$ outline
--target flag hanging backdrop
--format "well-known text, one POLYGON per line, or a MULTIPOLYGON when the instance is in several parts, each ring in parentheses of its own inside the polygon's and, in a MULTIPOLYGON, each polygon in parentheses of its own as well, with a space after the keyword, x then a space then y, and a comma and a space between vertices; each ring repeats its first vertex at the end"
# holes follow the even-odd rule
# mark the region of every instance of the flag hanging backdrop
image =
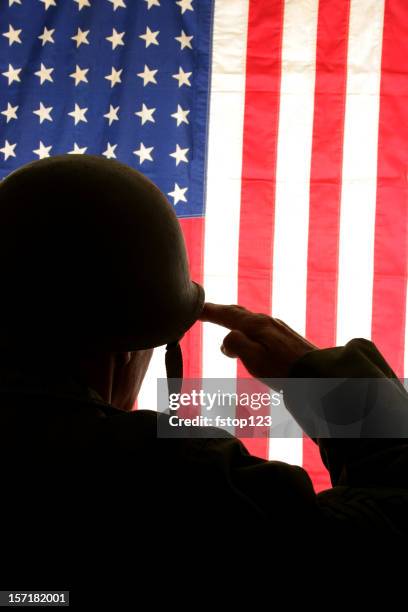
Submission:
MULTIPOLYGON (((0 178, 19 166, 40 157, 68 152, 96 154, 116 158, 142 170, 160 186, 174 206, 184 230, 194 278, 205 285, 208 300, 242 305, 278 316, 320 347, 339 345, 356 336, 372 338, 400 376, 408 373, 407 290, 408 229, 407 197, 408 141, 408 4, 403 0, 56 0, 0 0, 0 178)), ((218 352, 224 331, 211 325, 196 325, 183 340, 186 376, 231 377, 246 375, 242 366, 218 352)), ((253 440, 251 449, 260 455, 305 465, 318 490, 328 485, 327 475, 310 440, 253 440)), ((155 408, 156 376, 164 376, 163 355, 158 349, 139 398, 139 406, 155 408)))

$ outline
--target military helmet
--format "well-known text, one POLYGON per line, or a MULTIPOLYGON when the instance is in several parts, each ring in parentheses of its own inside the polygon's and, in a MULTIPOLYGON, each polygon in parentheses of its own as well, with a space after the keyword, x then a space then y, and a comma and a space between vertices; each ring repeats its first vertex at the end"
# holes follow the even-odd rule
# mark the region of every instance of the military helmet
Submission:
POLYGON ((95 156, 79 155, 62 155, 33 162, 11 173, 0 185, 0 272, 1 286, 0 311, 0 341, 20 344, 35 343, 48 347, 62 344, 67 347, 118 351, 144 349, 177 342, 200 315, 204 302, 204 290, 191 280, 183 236, 173 208, 157 187, 141 173, 119 162, 95 156))

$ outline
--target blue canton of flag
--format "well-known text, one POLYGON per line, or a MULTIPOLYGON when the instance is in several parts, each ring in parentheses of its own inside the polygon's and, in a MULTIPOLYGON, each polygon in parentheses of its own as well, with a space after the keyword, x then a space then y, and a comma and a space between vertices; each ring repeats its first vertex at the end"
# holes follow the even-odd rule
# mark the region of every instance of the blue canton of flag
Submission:
POLYGON ((16 168, 35 159, 66 153, 88 153, 117 159, 140 170, 156 182, 169 199, 180 217, 202 216, 204 208, 205 167, 211 30, 213 1, 207 0, 3 0, 0 12, 0 178, 4 177, 16 168))

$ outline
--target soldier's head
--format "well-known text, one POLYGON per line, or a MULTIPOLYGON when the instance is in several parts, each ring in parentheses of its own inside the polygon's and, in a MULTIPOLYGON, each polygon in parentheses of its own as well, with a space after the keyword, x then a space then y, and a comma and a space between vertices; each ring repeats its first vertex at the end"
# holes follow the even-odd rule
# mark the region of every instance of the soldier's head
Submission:
POLYGON ((105 382, 104 397, 119 407, 129 408, 140 385, 154 347, 166 344, 176 348, 178 341, 199 316, 204 302, 203 289, 190 280, 184 242, 175 213, 161 191, 142 174, 121 163, 91 156, 64 155, 31 163, 10 174, 0 185, 0 346, 3 352, 15 355, 37 355, 40 362, 79 363, 90 384, 100 376, 105 382), (128 378, 132 378, 133 392, 124 392, 128 378))

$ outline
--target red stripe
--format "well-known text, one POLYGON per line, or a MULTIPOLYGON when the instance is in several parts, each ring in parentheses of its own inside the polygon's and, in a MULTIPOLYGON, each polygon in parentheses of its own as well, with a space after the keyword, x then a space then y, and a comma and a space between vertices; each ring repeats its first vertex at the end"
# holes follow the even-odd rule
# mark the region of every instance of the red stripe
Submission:
POLYGON ((408 9, 406 0, 394 0, 386 2, 384 20, 379 127, 377 193, 373 299, 372 339, 399 376, 403 376, 408 248, 407 179, 408 159, 408 76, 407 72, 408 42, 408 9))
MULTIPOLYGON (((204 218, 183 218, 179 220, 181 225, 185 240, 188 254, 192 279, 202 285, 203 283, 203 262, 204 218)), ((183 352, 183 366, 185 378, 201 378, 202 374, 202 323, 196 323, 187 333, 180 344, 183 352)))
MULTIPOLYGON (((281 50, 284 2, 281 0, 273 2, 260 2, 250 0, 248 28, 244 125, 239 257, 238 288, 238 302, 249 309, 271 313, 272 265, 276 163, 279 103, 281 50)), ((268 457, 268 438, 245 439, 246 445, 251 452, 262 457, 268 457)), ((238 363, 238 377, 248 377, 249 375, 243 365, 238 363)))
MULTIPOLYGON (((343 148, 343 135, 346 93, 348 30, 350 3, 344 0, 333 0, 329 2, 321 2, 319 8, 317 34, 315 98, 310 190, 306 332, 307 337, 320 348, 334 346, 336 342, 336 320, 339 230, 343 148)), ((321 490, 330 486, 329 476, 322 463, 316 446, 310 439, 305 439, 303 465, 312 478, 316 490, 321 490)))

